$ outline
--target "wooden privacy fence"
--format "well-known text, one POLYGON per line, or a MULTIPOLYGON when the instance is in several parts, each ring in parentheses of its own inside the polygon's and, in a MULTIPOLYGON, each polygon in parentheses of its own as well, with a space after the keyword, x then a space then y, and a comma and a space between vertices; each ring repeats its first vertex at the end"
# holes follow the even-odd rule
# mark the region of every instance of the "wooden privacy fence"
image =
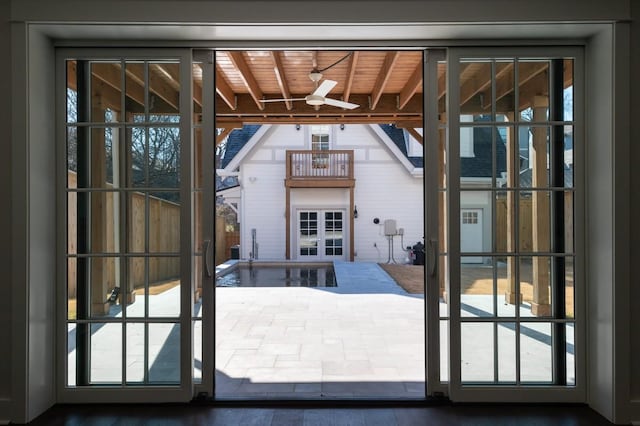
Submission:
MULTIPOLYGON (((148 257, 148 281, 152 284, 179 278, 180 224, 180 204, 154 197, 148 196, 148 248, 150 253, 172 253, 176 256, 164 257, 148 257)), ((146 202, 144 193, 134 192, 128 193, 129 213, 129 223, 126 240, 119 242, 120 250, 116 249, 117 235, 120 230, 117 226, 116 216, 120 213, 115 210, 114 199, 120 193, 108 192, 95 192, 92 196, 102 197, 101 223, 93 225, 102 228, 104 241, 102 251, 106 253, 115 253, 122 251, 132 253, 145 251, 146 202)), ((77 254, 77 194, 69 191, 67 208, 68 232, 68 254, 77 254)), ((144 287, 145 279, 146 259, 142 257, 130 257, 125 261, 128 262, 130 287, 137 288, 144 287)), ((119 259, 115 257, 93 257, 91 262, 101 262, 104 273, 102 277, 110 289, 117 284, 116 274, 118 269, 117 263, 119 259)), ((69 297, 75 297, 77 287, 76 258, 68 258, 68 285, 69 297)), ((76 173, 68 172, 69 189, 77 186, 76 173)))

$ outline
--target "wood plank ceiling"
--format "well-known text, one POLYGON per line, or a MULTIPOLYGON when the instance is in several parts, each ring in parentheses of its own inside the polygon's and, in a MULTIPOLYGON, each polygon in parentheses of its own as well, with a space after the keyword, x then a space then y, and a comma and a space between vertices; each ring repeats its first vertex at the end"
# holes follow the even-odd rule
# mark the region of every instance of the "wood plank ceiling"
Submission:
MULTIPOLYGON (((244 124, 279 123, 393 123, 402 128, 422 128, 423 91, 421 51, 261 51, 216 51, 216 126, 227 130, 240 127, 244 124), (325 97, 359 104, 356 109, 345 109, 329 105, 311 106, 304 101, 260 102, 264 100, 284 98, 303 98, 315 90, 315 84, 308 76, 312 70, 321 71, 323 80, 333 80, 338 82, 325 97)), ((497 113, 520 111, 530 105, 536 96, 549 96, 549 61, 530 60, 518 63, 517 74, 513 61, 496 62, 494 80, 490 61, 461 63, 460 86, 461 112, 466 113, 491 113, 491 93, 495 93, 497 113), (519 87, 518 106, 515 105, 514 90, 516 83, 519 87), (518 74, 518 82, 513 81, 518 74)), ((120 90, 126 89, 126 110, 134 113, 144 111, 144 65, 140 62, 127 62, 125 72, 121 71, 120 62, 91 62, 92 88, 93 96, 100 96, 102 104, 116 110, 120 110, 120 90)), ((149 98, 153 100, 153 113, 178 113, 179 86, 178 64, 158 62, 148 65, 149 98)), ((202 69, 199 63, 193 63, 193 103, 196 114, 202 110, 202 69)), ((438 64, 438 89, 440 112, 444 112, 446 97, 446 64, 438 64)), ((77 78, 75 61, 68 61, 68 86, 74 90, 77 78)), ((565 87, 572 85, 572 62, 568 59, 565 63, 565 87)))

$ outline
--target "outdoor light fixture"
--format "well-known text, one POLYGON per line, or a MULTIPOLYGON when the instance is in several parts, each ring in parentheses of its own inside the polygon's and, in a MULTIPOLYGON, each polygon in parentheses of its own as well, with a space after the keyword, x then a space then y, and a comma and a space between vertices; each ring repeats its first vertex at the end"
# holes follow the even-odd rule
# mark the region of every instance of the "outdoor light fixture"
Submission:
POLYGON ((344 131, 345 127, 345 126, 344 122, 343 124, 340 124, 340 130, 344 131))
POLYGON ((295 127, 297 131, 299 131, 301 127, 301 126, 300 124, 296 124, 295 127))
POLYGON ((354 218, 358 218, 358 215, 357 206, 354 206, 354 210, 353 214, 354 218))

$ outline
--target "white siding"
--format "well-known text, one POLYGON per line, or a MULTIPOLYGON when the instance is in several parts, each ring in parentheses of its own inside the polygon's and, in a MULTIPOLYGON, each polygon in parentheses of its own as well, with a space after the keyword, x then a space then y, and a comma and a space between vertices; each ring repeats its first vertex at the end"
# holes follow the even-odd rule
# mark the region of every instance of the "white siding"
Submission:
MULTIPOLYGON (((359 215, 354 224, 356 261, 386 261, 388 257, 388 243, 382 229, 384 219, 397 219, 398 226, 405 229, 404 246, 423 241, 423 179, 411 176, 407 170, 366 125, 347 125, 343 131, 336 126, 332 130, 332 149, 353 149, 355 161, 355 202, 359 215), (380 225, 373 224, 374 216, 380 219, 380 225)), ((240 170, 244 197, 241 242, 241 257, 248 258, 251 250, 251 230, 256 229, 258 246, 258 256, 260 260, 284 259, 285 253, 285 154, 286 149, 309 149, 308 132, 303 128, 299 131, 292 125, 273 126, 265 137, 243 161, 240 170)), ((349 192, 345 189, 297 189, 291 190, 292 224, 295 219, 295 209, 308 207, 327 208, 349 208, 349 192)), ((406 257, 398 237, 394 239, 395 259, 400 262, 406 257)))

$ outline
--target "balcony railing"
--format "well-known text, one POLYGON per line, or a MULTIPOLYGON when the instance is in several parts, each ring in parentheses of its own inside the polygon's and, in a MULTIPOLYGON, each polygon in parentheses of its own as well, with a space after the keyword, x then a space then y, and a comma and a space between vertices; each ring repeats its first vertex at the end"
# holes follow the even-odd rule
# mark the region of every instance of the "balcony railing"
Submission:
POLYGON ((306 150, 295 150, 286 152, 287 179, 353 179, 354 175, 353 168, 353 150, 324 150, 320 151, 306 150))

